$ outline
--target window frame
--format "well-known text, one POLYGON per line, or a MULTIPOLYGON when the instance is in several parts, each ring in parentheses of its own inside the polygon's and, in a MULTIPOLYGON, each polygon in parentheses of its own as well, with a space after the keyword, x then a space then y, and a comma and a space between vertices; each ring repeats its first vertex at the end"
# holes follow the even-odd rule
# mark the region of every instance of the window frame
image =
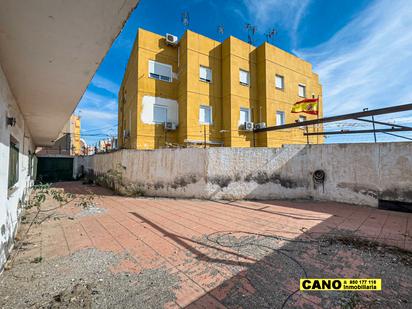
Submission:
MULTIPOLYGON (((307 121, 307 117, 303 115, 299 115, 298 122, 300 122, 307 121)), ((305 129, 305 126, 301 126, 298 128, 302 129, 305 129)))
POLYGON ((30 150, 28 152, 28 162, 27 177, 28 175, 30 179, 31 178, 32 168, 32 154, 30 150))
POLYGON ((17 140, 12 137, 14 136, 10 136, 9 155, 8 177, 8 190, 11 190, 16 187, 16 184, 18 184, 19 178, 19 172, 20 162, 19 158, 20 154, 19 149, 19 144, 17 140), (14 165, 14 169, 12 166, 13 162, 12 161, 14 155, 15 160, 14 165))
POLYGON ((279 74, 275 74, 275 88, 279 90, 284 90, 285 88, 284 76, 279 74), (277 85, 277 81, 279 77, 280 78, 282 82, 282 87, 278 87, 277 85))
POLYGON ((167 122, 168 118, 168 110, 167 106, 162 105, 158 104, 154 104, 153 107, 153 123, 158 124, 163 124, 167 122), (166 117, 165 121, 160 121, 162 122, 156 121, 155 116, 155 109, 158 108, 162 109, 166 111, 166 117))
POLYGON ((173 79, 173 72, 172 65, 168 64, 153 60, 149 60, 148 63, 148 74, 149 78, 155 79, 161 81, 172 83, 173 79), (151 72, 151 67, 150 62, 158 64, 161 66, 163 66, 167 67, 170 71, 170 76, 167 76, 155 73, 156 72, 151 72))
POLYGON ((306 86, 305 84, 299 83, 298 86, 298 96, 302 98, 306 98, 306 86), (300 90, 302 86, 303 90, 303 95, 304 96, 300 95, 300 90))
POLYGON ((286 124, 286 115, 284 111, 278 110, 276 112, 276 125, 282 125, 286 124), (282 115, 281 119, 282 119, 281 123, 278 123, 278 115, 282 115))
POLYGON ((239 71, 239 81, 240 85, 244 86, 248 86, 249 88, 250 84, 250 72, 246 70, 240 68, 239 71), (247 81, 246 83, 242 82, 241 78, 241 74, 242 72, 247 73, 247 81))
POLYGON ((199 80, 206 83, 212 83, 213 77, 213 72, 211 68, 203 65, 199 65, 199 80), (202 78, 201 75, 201 70, 202 68, 206 69, 206 77, 207 75, 207 70, 211 71, 210 72, 210 80, 202 78))
POLYGON ((298 123, 299 122, 307 121, 307 117, 303 115, 300 115, 298 119, 298 123))
POLYGON ((212 125, 213 123, 213 110, 212 106, 206 105, 200 105, 199 108, 199 123, 202 125, 212 125), (201 115, 200 113, 202 109, 208 109, 209 111, 209 122, 203 122, 201 119, 201 115))
POLYGON ((239 120, 240 124, 243 124, 245 122, 251 122, 251 110, 250 108, 240 107, 239 116, 239 120), (248 118, 247 120, 243 122, 241 120, 241 115, 243 110, 243 112, 247 111, 248 118))

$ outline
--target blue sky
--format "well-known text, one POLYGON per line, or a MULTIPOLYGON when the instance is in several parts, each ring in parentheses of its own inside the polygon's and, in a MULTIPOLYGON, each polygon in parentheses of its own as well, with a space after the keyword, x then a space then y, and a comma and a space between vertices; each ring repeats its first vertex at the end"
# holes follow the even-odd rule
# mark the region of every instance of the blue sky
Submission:
MULTIPOLYGON (((132 14, 100 66, 75 111, 82 116, 82 136, 90 145, 107 136, 117 134, 117 95, 138 27, 143 28, 160 34, 171 33, 180 37, 184 32, 184 27, 181 21, 181 14, 185 11, 189 12, 190 23, 189 29, 220 41, 231 35, 247 41, 246 22, 256 26, 255 45, 260 45, 265 39, 264 33, 274 27, 278 32, 273 41, 275 45, 312 63, 315 71, 319 74, 323 89, 325 116, 360 111, 364 108, 376 108, 408 103, 412 102, 412 30, 412 2, 408 0, 350 0, 340 1, 318 0, 194 0, 190 1, 176 0, 142 0, 132 14), (218 34, 217 27, 224 24, 224 35, 218 34)), ((373 137, 369 134, 328 137, 327 142, 364 141, 372 141, 373 137)), ((403 113, 377 117, 377 119, 412 125, 412 113, 403 113)), ((369 124, 356 124, 354 121, 325 125, 325 130, 333 130, 345 128, 370 128, 369 124)), ((378 141, 400 140, 390 136, 379 134, 378 141)), ((412 134, 402 134, 411 138, 412 134)))

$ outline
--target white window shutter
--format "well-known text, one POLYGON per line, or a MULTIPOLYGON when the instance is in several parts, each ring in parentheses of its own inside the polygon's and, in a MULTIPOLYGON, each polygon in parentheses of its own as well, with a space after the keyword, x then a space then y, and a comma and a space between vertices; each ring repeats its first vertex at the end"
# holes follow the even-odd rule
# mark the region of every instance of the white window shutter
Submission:
POLYGON ((206 68, 201 66, 200 66, 200 71, 199 73, 200 79, 205 79, 203 80, 207 79, 207 77, 206 68))
POLYGON ((171 78, 172 78, 172 71, 170 66, 166 65, 156 62, 155 65, 155 70, 156 74, 164 76, 171 78))
POLYGON ((249 85, 249 72, 247 71, 241 70, 240 69, 239 74, 240 83, 249 85))
POLYGON ((152 60, 149 60, 149 75, 153 74, 159 76, 163 77, 162 80, 167 80, 171 82, 173 77, 172 70, 172 66, 167 64, 160 63, 152 60))
POLYGON ((283 76, 276 75, 276 88, 283 89, 284 87, 284 80, 283 76))
POLYGON ((250 120, 250 110, 246 108, 241 108, 240 111, 240 124, 243 124, 245 122, 249 122, 250 120))
POLYGON ((305 85, 298 85, 298 95, 301 97, 305 97, 306 95, 306 89, 305 85))
POLYGON ((284 112, 280 111, 276 112, 276 125, 281 125, 285 124, 285 116, 284 112))
POLYGON ((211 111, 211 107, 209 106, 200 106, 199 113, 199 122, 205 124, 211 124, 212 122, 211 111))
POLYGON ((205 109, 202 107, 200 107, 199 114, 199 121, 200 123, 204 123, 205 121, 205 109))
POLYGON ((201 80, 206 81, 212 82, 212 71, 211 69, 206 67, 200 66, 199 72, 199 76, 201 80))

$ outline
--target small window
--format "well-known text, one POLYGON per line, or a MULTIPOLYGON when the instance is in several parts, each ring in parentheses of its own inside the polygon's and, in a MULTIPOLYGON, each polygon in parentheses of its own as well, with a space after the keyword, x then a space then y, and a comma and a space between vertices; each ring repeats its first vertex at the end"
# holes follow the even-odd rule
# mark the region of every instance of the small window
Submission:
POLYGON ((251 117, 249 116, 251 116, 250 109, 248 108, 240 108, 240 124, 242 124, 246 122, 250 122, 251 121, 251 117))
POLYGON ((165 64, 151 60, 149 60, 149 77, 160 80, 168 82, 172 82, 172 66, 167 64, 165 64))
POLYGON ((306 96, 306 86, 301 84, 299 84, 298 87, 298 95, 301 97, 305 98, 306 96))
POLYGON ((12 136, 11 138, 10 136, 9 158, 9 168, 8 183, 8 187, 9 189, 16 185, 19 179, 19 148, 17 143, 12 136))
POLYGON ((276 125, 284 125, 285 123, 285 113, 282 111, 277 111, 276 114, 276 125))
POLYGON ((154 109, 153 120, 155 123, 163 123, 167 122, 167 107, 158 105, 154 105, 154 109))
POLYGON ((199 123, 204 124, 212 124, 212 108, 209 106, 202 106, 204 105, 200 106, 199 115, 199 123))
POLYGON ((200 75, 200 80, 206 82, 211 83, 212 81, 212 70, 209 68, 202 66, 200 66, 199 77, 200 75))
POLYGON ((239 76, 240 84, 243 85, 248 86, 249 84, 249 72, 241 69, 239 71, 239 76))
MULTIPOLYGON (((305 116, 299 116, 298 122, 303 122, 307 120, 307 117, 305 116)), ((304 126, 300 126, 299 128, 304 129, 305 127, 304 126)))
POLYGON ((284 87, 284 77, 280 75, 276 75, 275 78, 275 82, 277 90, 278 89, 282 89, 283 91, 284 87))

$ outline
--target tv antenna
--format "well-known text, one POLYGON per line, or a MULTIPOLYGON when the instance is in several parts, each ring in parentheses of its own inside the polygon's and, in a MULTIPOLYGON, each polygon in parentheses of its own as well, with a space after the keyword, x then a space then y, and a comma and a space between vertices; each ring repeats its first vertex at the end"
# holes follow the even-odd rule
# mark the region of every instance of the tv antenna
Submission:
POLYGON ((223 37, 224 31, 224 26, 225 25, 221 24, 217 27, 217 32, 220 37, 223 37))
POLYGON ((265 33, 266 39, 267 42, 269 43, 273 43, 274 37, 276 36, 277 32, 278 31, 274 28, 271 28, 270 30, 265 33))
POLYGON ((248 37, 248 43, 252 45, 254 44, 254 36, 257 30, 257 27, 249 23, 246 23, 245 26, 246 31, 247 29, 248 37))
POLYGON ((188 29, 190 22, 189 13, 187 11, 183 11, 181 15, 181 19, 182 23, 186 29, 188 29))
POLYGON ((225 25, 221 24, 217 27, 217 30, 218 34, 223 35, 224 33, 224 26, 225 25))

